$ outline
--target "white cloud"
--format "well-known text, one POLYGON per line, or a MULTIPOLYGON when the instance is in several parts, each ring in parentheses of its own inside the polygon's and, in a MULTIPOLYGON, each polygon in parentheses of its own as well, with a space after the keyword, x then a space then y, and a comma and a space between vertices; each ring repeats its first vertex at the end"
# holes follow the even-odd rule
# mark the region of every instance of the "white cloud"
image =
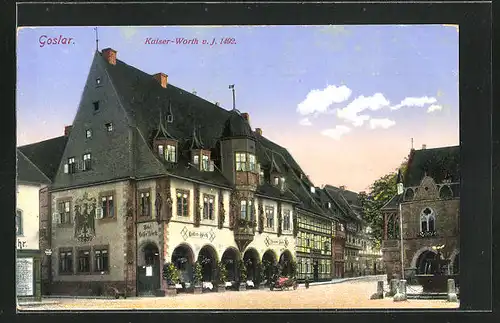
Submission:
POLYGON ((376 111, 381 109, 384 107, 389 106, 390 102, 386 99, 382 93, 377 93, 372 96, 364 97, 366 96, 360 96, 355 99, 351 102, 343 109, 337 109, 337 117, 353 124, 353 126, 358 127, 363 125, 365 121, 367 121, 371 118, 367 115, 358 114, 366 110, 376 111))
POLYGON ((433 97, 429 97, 426 96, 422 97, 408 97, 401 101, 401 103, 391 107, 390 109, 393 110, 397 110, 403 107, 422 107, 427 104, 432 104, 437 102, 437 99, 433 97))
POLYGON ((333 139, 338 140, 344 135, 350 132, 351 130, 350 128, 344 125, 338 125, 334 128, 328 129, 323 130, 321 133, 322 135, 327 136, 333 139))
POLYGON ((370 128, 372 129, 381 128, 386 129, 391 127, 395 125, 396 123, 395 121, 385 118, 381 119, 371 119, 369 122, 370 128))
POLYGON ((427 112, 430 113, 435 112, 433 111, 438 111, 442 110, 443 107, 440 105, 432 105, 428 107, 427 112))
POLYGON ((316 89, 313 90, 308 93, 305 100, 298 104, 297 111, 302 115, 308 115, 312 114, 316 112, 321 113, 327 112, 328 107, 335 103, 340 103, 346 101, 350 96, 352 92, 347 86, 343 85, 338 87, 334 85, 328 85, 324 90, 316 89))
POLYGON ((300 120, 299 123, 300 125, 305 126, 311 126, 312 124, 310 120, 308 119, 310 118, 304 118, 300 120))

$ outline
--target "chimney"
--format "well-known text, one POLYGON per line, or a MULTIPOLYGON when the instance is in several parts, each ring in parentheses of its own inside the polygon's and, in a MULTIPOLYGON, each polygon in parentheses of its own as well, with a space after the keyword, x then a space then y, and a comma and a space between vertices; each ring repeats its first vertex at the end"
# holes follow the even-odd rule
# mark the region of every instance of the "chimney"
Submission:
POLYGON ((248 113, 241 113, 241 116, 248 122, 250 122, 250 118, 248 113))
POLYGON ((426 148, 426 144, 422 144, 422 150, 425 150, 426 148))
POLYGON ((156 73, 158 74, 154 74, 153 77, 156 81, 158 81, 163 88, 166 88, 168 83, 168 75, 167 75, 163 73, 156 73))
POLYGON ((216 106, 220 106, 220 104, 218 101, 216 102, 215 103, 216 106))
POLYGON ((262 129, 260 128, 256 128, 255 130, 258 135, 262 136, 262 129))
POLYGON ((340 190, 344 190, 347 188, 343 185, 339 187, 340 190))
POLYGON ((116 55, 117 51, 116 51, 111 48, 107 48, 102 50, 102 56, 105 58, 108 63, 112 65, 116 65, 116 55))
POLYGON ((72 129, 72 125, 68 125, 70 126, 65 126, 64 131, 64 136, 68 137, 72 129))

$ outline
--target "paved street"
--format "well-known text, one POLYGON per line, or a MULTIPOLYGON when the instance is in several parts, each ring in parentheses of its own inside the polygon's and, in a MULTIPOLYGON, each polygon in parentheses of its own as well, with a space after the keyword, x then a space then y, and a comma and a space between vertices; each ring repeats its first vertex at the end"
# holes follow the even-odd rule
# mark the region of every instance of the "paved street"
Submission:
POLYGON ((251 290, 244 292, 207 293, 199 295, 189 294, 181 294, 175 297, 149 298, 132 298, 116 300, 112 299, 47 299, 47 301, 59 303, 49 305, 21 307, 23 309, 35 310, 104 309, 331 309, 342 308, 346 309, 353 308, 458 308, 458 303, 448 303, 443 300, 409 300, 405 302, 393 302, 391 298, 380 300, 369 300, 370 296, 376 291, 376 280, 352 281, 334 284, 312 286, 308 290, 301 286, 296 290, 282 291, 258 290, 251 290))

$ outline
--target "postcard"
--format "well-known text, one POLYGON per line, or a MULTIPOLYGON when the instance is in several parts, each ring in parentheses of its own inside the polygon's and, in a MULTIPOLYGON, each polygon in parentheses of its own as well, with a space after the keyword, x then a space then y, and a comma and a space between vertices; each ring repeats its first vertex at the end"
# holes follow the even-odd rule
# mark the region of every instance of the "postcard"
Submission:
POLYGON ((460 303, 460 171, 458 65, 458 25, 394 25, 240 26, 135 26, 19 27, 17 33, 17 147, 18 169, 16 227, 16 280, 18 305, 21 310, 174 309, 283 309, 458 308, 460 303))

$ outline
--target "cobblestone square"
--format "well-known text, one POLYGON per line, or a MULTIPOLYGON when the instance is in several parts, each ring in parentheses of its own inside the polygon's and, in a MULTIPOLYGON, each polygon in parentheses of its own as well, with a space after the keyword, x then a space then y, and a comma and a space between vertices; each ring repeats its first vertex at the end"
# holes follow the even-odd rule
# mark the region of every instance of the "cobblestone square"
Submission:
POLYGON ((84 310, 107 309, 240 309, 366 309, 374 308, 379 309, 404 308, 459 308, 459 303, 449 303, 444 300, 410 300, 402 302, 393 302, 392 298, 387 298, 380 300, 370 300, 370 296, 376 291, 376 281, 372 280, 364 281, 353 281, 335 284, 316 285, 307 289, 301 285, 297 290, 281 291, 259 290, 250 290, 243 292, 208 293, 198 295, 188 294, 181 294, 174 297, 148 298, 108 299, 63 299, 57 300, 58 304, 27 307, 21 307, 21 309, 32 310, 84 310))

